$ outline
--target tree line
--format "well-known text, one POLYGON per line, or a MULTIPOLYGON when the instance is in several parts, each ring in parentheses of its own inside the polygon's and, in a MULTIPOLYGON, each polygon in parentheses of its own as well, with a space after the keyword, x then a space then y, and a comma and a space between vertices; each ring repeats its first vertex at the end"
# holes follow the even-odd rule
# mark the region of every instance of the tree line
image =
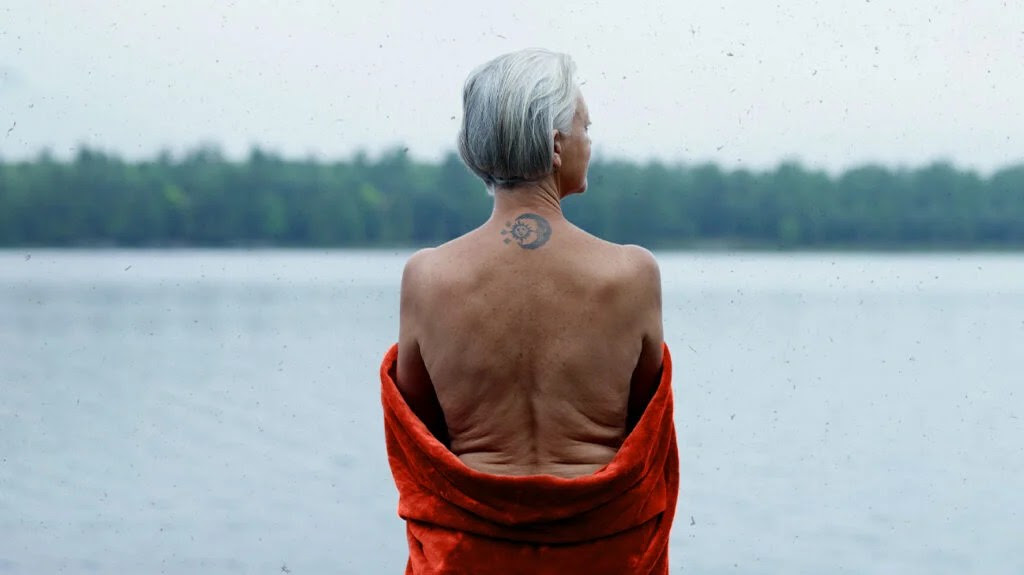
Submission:
MULTIPOLYGON (((229 161, 217 148, 206 146, 177 157, 164 153, 148 160, 130 161, 86 147, 62 162, 45 153, 29 161, 0 161, 0 246, 333 246, 346 247, 435 245, 475 228, 489 216, 492 199, 453 152, 436 163, 415 161, 399 148, 371 158, 362 152, 342 161, 296 160, 253 148, 244 160, 229 161)), ((659 248, 715 245, 784 248, 1024 248, 1024 163, 1007 167, 986 177, 941 162, 911 169, 866 165, 833 175, 789 162, 768 170, 723 169, 713 164, 695 165, 596 159, 590 166, 588 192, 565 200, 566 217, 582 228, 608 240, 659 248)))

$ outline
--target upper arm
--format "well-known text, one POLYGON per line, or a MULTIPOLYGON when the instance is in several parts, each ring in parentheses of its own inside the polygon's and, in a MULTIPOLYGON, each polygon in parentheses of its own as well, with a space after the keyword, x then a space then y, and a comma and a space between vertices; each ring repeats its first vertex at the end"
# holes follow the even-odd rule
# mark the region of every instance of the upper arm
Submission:
POLYGON ((627 429, 631 429, 639 419, 655 391, 660 380, 663 360, 663 345, 662 300, 660 270, 654 256, 646 249, 635 246, 628 246, 635 271, 635 312, 640 322, 641 340, 641 351, 632 375, 627 414, 627 429))
POLYGON ((426 303, 424 291, 427 287, 428 269, 425 264, 427 250, 422 250, 412 256, 408 261, 403 272, 400 301, 399 336, 396 382, 397 387, 410 408, 440 441, 447 443, 447 430, 440 404, 421 353, 420 343, 421 325, 426 303))

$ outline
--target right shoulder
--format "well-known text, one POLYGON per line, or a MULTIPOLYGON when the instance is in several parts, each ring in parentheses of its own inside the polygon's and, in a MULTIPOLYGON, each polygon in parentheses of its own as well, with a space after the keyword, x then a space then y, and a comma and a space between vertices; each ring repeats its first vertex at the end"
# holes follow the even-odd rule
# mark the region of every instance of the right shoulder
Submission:
POLYGON ((656 259, 650 251, 642 246, 631 244, 619 244, 608 241, 580 230, 584 236, 588 239, 604 261, 612 261, 617 262, 615 268, 633 283, 637 280, 646 280, 660 286, 660 270, 656 259))
POLYGON ((651 313, 651 318, 660 318, 662 303, 662 291, 660 269, 656 259, 650 251, 642 247, 634 245, 620 245, 622 257, 621 276, 625 284, 624 288, 629 295, 627 299, 631 308, 635 311, 646 310, 651 313))
POLYGON ((625 260, 628 271, 632 277, 642 283, 660 290, 661 279, 659 266, 655 257, 649 250, 640 246, 630 244, 620 246, 625 260))

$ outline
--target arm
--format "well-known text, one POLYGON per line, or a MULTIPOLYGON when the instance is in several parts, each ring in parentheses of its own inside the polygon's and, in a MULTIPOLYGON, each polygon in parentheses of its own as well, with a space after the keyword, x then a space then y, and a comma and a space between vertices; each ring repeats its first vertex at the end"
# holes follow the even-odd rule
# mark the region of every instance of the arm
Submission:
POLYGON ((447 426, 438 398, 420 351, 418 321, 423 315, 424 264, 425 250, 413 255, 406 264, 403 274, 401 289, 400 306, 399 340, 396 381, 398 389, 410 408, 438 440, 447 446, 448 442, 447 426))
POLYGON ((642 344, 640 354, 632 375, 627 410, 626 431, 630 432, 639 420, 656 389, 661 377, 663 357, 663 340, 662 305, 660 272, 657 262, 650 252, 642 248, 630 246, 638 266, 635 307, 642 324, 642 344))

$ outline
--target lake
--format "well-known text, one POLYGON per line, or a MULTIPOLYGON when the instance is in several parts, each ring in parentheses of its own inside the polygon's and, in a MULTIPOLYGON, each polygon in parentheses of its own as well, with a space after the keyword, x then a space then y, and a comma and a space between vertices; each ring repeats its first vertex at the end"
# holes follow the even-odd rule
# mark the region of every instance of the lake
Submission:
MULTIPOLYGON (((397 336, 398 287, 406 251, 138 251, 0 250, 0 573, 295 573, 401 573, 407 546, 384 449, 377 369, 383 354, 397 336)), ((664 287, 665 337, 673 352, 682 480, 671 550, 672 573, 1020 574, 1024 566, 1024 254, 703 253, 658 252, 664 287)))

